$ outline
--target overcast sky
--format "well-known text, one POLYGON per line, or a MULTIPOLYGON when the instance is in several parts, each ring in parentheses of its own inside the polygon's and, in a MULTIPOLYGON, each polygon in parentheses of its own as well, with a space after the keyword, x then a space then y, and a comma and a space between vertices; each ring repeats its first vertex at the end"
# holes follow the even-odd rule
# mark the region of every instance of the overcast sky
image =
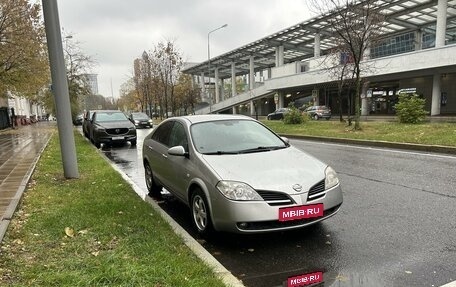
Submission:
POLYGON ((111 96, 111 80, 113 97, 118 97, 120 85, 128 80, 132 75, 134 59, 139 57, 144 50, 151 50, 159 41, 173 40, 182 53, 185 61, 198 62, 207 60, 207 32, 228 23, 228 27, 212 33, 210 37, 211 57, 217 56, 281 30, 310 18, 310 14, 305 0, 167 0, 58 0, 60 23, 66 34, 73 34, 73 39, 79 42, 84 53, 93 57, 97 63, 93 70, 98 76, 99 93, 105 96, 111 96))

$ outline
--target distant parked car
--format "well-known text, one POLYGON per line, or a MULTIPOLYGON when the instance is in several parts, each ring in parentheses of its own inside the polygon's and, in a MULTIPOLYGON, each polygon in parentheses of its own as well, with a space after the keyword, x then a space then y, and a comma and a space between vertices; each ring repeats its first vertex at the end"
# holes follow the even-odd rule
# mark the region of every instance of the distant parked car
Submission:
POLYGON ((319 120, 321 118, 328 120, 331 118, 331 111, 328 107, 324 106, 311 106, 306 109, 305 112, 309 117, 315 119, 315 120, 319 120))
POLYGON ((90 138, 96 147, 100 149, 101 143, 108 144, 130 142, 132 146, 135 146, 137 142, 137 135, 135 126, 130 121, 123 112, 116 110, 96 110, 90 120, 91 124, 91 131, 90 138))
POLYGON ((151 196, 160 197, 163 187, 190 208, 191 218, 195 229, 202 234, 210 233, 212 229, 239 233, 256 233, 287 230, 301 228, 326 219, 337 213, 343 201, 342 192, 336 172, 326 164, 312 156, 290 145, 287 139, 279 136, 254 119, 245 116, 225 115, 196 115, 170 118, 160 123, 145 139, 142 147, 146 186, 151 196))
POLYGON ((73 120, 73 124, 76 126, 84 124, 83 123, 83 114, 81 114, 77 115, 73 120))
POLYGON ((272 113, 268 114, 267 119, 270 120, 279 120, 283 119, 286 114, 291 110, 287 108, 279 108, 272 113))
POLYGON ((130 121, 134 124, 136 128, 142 128, 140 127, 147 128, 153 128, 153 122, 151 118, 146 114, 141 112, 132 112, 129 117, 130 121))
POLYGON ((92 110, 88 110, 90 111, 85 111, 82 123, 82 133, 87 137, 85 138, 90 138, 91 128, 91 124, 90 120, 92 119, 93 113, 96 111, 92 110))

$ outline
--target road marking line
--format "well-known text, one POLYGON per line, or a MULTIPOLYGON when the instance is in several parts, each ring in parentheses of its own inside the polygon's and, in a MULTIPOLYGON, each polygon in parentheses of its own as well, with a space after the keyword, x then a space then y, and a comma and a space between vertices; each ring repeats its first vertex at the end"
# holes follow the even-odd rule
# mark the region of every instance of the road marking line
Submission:
POLYGON ((456 160, 456 156, 433 154, 425 152, 421 153, 409 151, 403 151, 395 149, 387 148, 366 147, 349 144, 340 144, 334 143, 320 142, 305 140, 292 140, 295 141, 300 141, 308 143, 318 143, 318 145, 328 145, 344 147, 348 147, 356 149, 370 150, 381 151, 385 151, 397 153, 402 154, 408 154, 433 157, 441 158, 452 159, 456 160))

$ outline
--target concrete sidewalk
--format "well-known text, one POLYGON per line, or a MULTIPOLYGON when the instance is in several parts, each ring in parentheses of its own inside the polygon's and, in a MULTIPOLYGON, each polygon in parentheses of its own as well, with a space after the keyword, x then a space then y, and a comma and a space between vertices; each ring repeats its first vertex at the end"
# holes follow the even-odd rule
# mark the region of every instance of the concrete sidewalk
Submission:
POLYGON ((25 190, 35 168, 37 162, 42 152, 46 146, 55 127, 55 122, 39 122, 31 125, 21 126, 16 129, 9 129, 0 131, 0 245, 6 232, 7 228, 25 190))

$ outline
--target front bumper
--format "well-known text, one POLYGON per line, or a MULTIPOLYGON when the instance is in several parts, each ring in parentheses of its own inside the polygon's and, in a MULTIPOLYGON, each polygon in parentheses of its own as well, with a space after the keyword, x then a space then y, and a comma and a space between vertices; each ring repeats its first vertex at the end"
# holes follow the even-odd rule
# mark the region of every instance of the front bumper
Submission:
POLYGON ((342 191, 339 183, 338 185, 328 190, 324 191, 318 199, 311 201, 307 201, 307 192, 290 196, 295 203, 283 206, 272 206, 263 201, 252 201, 248 202, 234 201, 225 198, 219 193, 222 198, 218 197, 212 201, 212 217, 215 230, 239 233, 260 233, 287 230, 300 228, 311 225, 326 219, 336 214, 339 210, 343 201, 342 191), (287 221, 279 221, 279 208, 311 204, 317 203, 324 203, 324 212, 322 217, 287 221))
POLYGON ((128 133, 118 134, 110 134, 105 131, 96 131, 94 135, 94 138, 95 142, 107 144, 119 143, 123 143, 129 141, 136 141, 137 137, 136 132, 136 130, 129 130, 128 133))

